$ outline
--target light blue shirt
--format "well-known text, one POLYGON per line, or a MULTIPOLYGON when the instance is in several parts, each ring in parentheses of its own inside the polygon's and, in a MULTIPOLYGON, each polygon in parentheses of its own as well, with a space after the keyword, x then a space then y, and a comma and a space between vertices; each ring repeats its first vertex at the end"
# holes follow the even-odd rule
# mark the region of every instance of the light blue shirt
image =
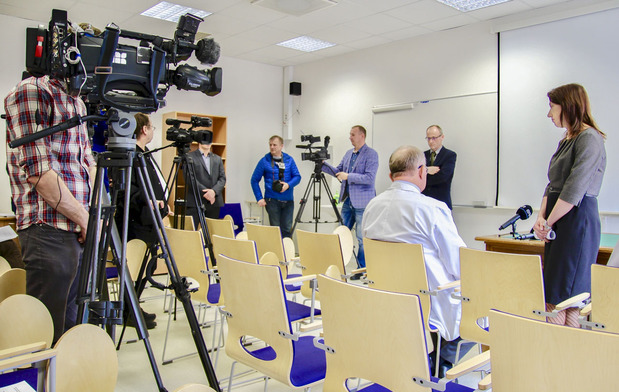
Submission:
MULTIPOLYGON (((421 244, 423 248, 429 289, 434 290, 439 286, 460 279, 459 248, 466 246, 459 235, 450 211, 445 203, 423 195, 417 186, 407 181, 394 181, 386 191, 372 199, 366 208, 363 219, 363 235, 368 238, 385 241, 421 244)), ((460 301, 450 298, 451 290, 444 290, 431 298, 430 323, 436 326, 444 339, 450 341, 458 337, 461 313, 460 301)))

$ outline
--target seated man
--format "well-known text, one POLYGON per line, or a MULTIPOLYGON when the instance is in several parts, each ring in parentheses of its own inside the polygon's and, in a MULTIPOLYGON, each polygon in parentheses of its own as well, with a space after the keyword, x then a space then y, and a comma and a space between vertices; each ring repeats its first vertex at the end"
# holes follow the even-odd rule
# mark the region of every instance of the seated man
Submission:
MULTIPOLYGON (((467 246, 459 235, 447 204, 421 194, 426 185, 427 173, 426 159, 422 151, 412 146, 404 146, 397 149, 389 159, 390 179, 394 182, 386 191, 372 199, 366 208, 363 221, 363 236, 372 239, 393 242, 415 243, 423 245, 429 288, 434 291, 438 286, 460 279, 459 247, 467 246)), ((437 327, 441 336, 449 342, 441 348, 441 367, 442 371, 451 367, 455 357, 456 346, 459 339, 459 328, 461 312, 460 301, 450 298, 450 290, 444 290, 431 298, 430 323, 437 327)))

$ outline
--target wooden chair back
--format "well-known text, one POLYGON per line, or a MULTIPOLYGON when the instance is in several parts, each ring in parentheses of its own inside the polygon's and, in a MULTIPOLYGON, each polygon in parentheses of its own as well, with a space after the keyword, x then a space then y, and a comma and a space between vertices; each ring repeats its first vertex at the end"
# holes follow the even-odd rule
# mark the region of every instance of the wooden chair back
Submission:
POLYGON ((334 229, 333 233, 336 234, 340 237, 340 245, 341 245, 344 264, 345 266, 349 262, 353 255, 354 242, 352 233, 348 227, 343 225, 340 225, 334 229))
POLYGON ((134 282, 137 278, 145 256, 147 251, 147 244, 142 240, 136 238, 127 242, 126 254, 127 260, 127 266, 131 277, 134 282))
POLYGON ((195 226, 198 226, 194 223, 193 218, 191 215, 185 215, 183 221, 180 221, 178 217, 171 219, 172 223, 171 227, 180 229, 182 226, 184 230, 186 230, 195 231, 197 227, 195 226))
POLYGON ((281 337, 277 331, 293 334, 287 312, 286 301, 280 268, 270 265, 249 263, 231 259, 222 255, 219 259, 218 264, 222 285, 222 291, 227 300, 225 310, 232 316, 227 318, 228 330, 225 346, 226 354, 231 358, 255 369, 285 384, 291 386, 289 373, 292 365, 293 353, 292 341, 281 337), (249 353, 242 343, 243 337, 254 337, 264 342, 275 351, 275 357, 271 360, 260 359, 249 353))
POLYGON ((0 256, 0 275, 6 271, 7 271, 12 268, 11 267, 7 260, 4 257, 0 256))
POLYGON ((13 268, 6 271, 0 275, 0 302, 13 295, 18 294, 26 294, 26 270, 18 268, 13 268))
MULTIPOLYGON (((340 270, 340 274, 345 274, 345 270, 340 242, 340 237, 336 234, 331 234, 317 233, 300 230, 296 230, 300 263, 303 266, 302 271, 302 276, 324 274, 331 265, 335 265, 340 270)), ((307 298, 311 297, 312 291, 307 281, 301 287, 301 294, 307 298)))
POLYGON ((57 351, 56 360, 56 390, 66 392, 80 392, 84 391, 101 392, 113 392, 115 388, 118 374, 118 361, 115 346, 107 333, 99 327, 89 324, 80 324, 65 332, 54 347, 57 351))
POLYGON ((286 259, 280 228, 277 226, 266 226, 247 223, 246 228, 248 239, 256 242, 259 257, 268 252, 272 252, 278 257, 280 261, 285 261, 286 259))
POLYGON ((334 349, 336 353, 327 353, 327 371, 323 390, 347 392, 346 379, 358 377, 381 385, 390 391, 425 391, 429 390, 414 383, 411 377, 419 377, 429 380, 430 375, 429 371, 424 329, 418 296, 372 289, 347 283, 320 275, 318 281, 321 293, 321 304, 325 345, 334 349))
POLYGON ((477 250, 462 247, 460 251, 461 277, 462 313, 460 328, 460 334, 463 339, 489 345, 489 336, 488 331, 480 326, 478 320, 488 317, 490 310, 495 309, 535 319, 544 321, 546 317, 534 315, 533 310, 545 311, 545 300, 541 264, 541 258, 537 255, 511 254, 477 250))
POLYGON ((34 297, 24 294, 16 294, 7 298, 0 303, 0 350, 37 342, 45 342, 48 348, 52 345, 54 330, 52 318, 47 308, 41 301, 34 297))
POLYGON ((591 265, 591 321, 600 323, 604 325, 604 330, 610 332, 619 333, 619 313, 617 309, 619 309, 619 268, 610 267, 597 264, 591 265))
POLYGON ((227 238, 235 238, 233 223, 231 219, 219 219, 205 218, 206 223, 208 230, 210 236, 216 235, 227 238))
POLYGON ((258 263, 258 259, 256 245, 254 241, 228 238, 217 235, 213 235, 212 238, 214 250, 217 256, 221 254, 233 259, 253 263, 258 263))
POLYGON ((192 231, 169 228, 165 228, 171 250, 179 272, 181 276, 189 277, 196 281, 199 285, 199 289, 191 294, 192 299, 204 303, 208 303, 214 305, 220 305, 224 299, 220 296, 218 303, 209 302, 207 296, 210 284, 210 276, 200 271, 212 269, 210 263, 207 263, 207 257, 205 251, 205 247, 201 231, 192 231))
POLYGON ((490 332, 492 379, 492 389, 500 392, 531 391, 556 391, 569 392, 592 391, 611 391, 617 389, 615 375, 619 365, 619 335, 611 333, 561 326, 492 310, 489 317, 491 328, 490 332))
POLYGON ((429 318, 431 307, 430 296, 422 293, 429 290, 422 244, 398 243, 381 241, 364 238, 364 246, 366 258, 367 277, 369 281, 368 286, 376 289, 418 295, 420 300, 424 318, 424 327, 429 330, 429 318))

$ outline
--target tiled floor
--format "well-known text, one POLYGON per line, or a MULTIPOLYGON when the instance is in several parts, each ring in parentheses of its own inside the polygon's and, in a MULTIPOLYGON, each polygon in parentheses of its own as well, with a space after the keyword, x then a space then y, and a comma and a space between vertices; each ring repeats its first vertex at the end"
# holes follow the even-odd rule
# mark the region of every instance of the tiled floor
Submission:
MULTIPOLYGON (((142 303, 142 308, 148 312, 157 314, 157 327, 149 331, 149 339, 164 386, 170 392, 182 385, 189 383, 199 383, 208 384, 207 377, 197 354, 176 360, 170 364, 162 365, 162 357, 168 316, 163 309, 163 297, 160 291, 153 288, 147 288, 141 298, 146 300, 142 303)), ((116 391, 121 392, 150 391, 157 391, 157 385, 143 342, 139 342, 122 344, 118 352, 119 366, 119 371, 116 391)), ((179 303, 176 321, 171 321, 170 334, 166 350, 166 359, 176 356, 196 351, 188 323, 182 307, 179 303)), ((228 377, 231 365, 231 361, 222 349, 216 369, 217 378, 221 381, 228 377)), ((245 392, 264 391, 264 382, 259 380, 246 386, 233 387, 234 391, 245 392)), ((284 385, 276 381, 270 380, 268 390, 274 392, 291 390, 284 385)), ((208 348, 212 346, 213 328, 201 329, 208 348)), ((478 377, 473 375, 465 378, 460 382, 466 385, 475 386, 478 377)), ((133 339, 137 337, 135 329, 128 328, 123 340, 133 339)), ((207 320, 212 320, 215 310, 211 308, 206 310, 207 320)), ((317 385, 311 391, 322 391, 322 385, 317 385)), ((212 353, 211 360, 214 366, 216 356, 212 353)), ((259 376, 256 372, 248 378, 259 376)), ((239 364, 235 371, 239 372, 239 364)))

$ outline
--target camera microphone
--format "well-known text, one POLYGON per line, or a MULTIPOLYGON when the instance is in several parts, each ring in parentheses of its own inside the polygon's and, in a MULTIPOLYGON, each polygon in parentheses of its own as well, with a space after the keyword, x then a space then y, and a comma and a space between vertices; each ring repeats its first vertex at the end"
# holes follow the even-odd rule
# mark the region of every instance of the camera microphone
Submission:
POLYGON ((203 64, 208 64, 213 65, 217 63, 219 59, 220 55, 220 45, 211 38, 203 38, 197 42, 197 47, 195 51, 196 58, 203 64))
POLYGON ((499 230, 502 230, 516 222, 516 221, 520 219, 525 220, 529 218, 531 216, 532 212, 532 207, 529 205, 525 205, 517 209, 516 214, 517 215, 515 215, 499 227, 499 230))

